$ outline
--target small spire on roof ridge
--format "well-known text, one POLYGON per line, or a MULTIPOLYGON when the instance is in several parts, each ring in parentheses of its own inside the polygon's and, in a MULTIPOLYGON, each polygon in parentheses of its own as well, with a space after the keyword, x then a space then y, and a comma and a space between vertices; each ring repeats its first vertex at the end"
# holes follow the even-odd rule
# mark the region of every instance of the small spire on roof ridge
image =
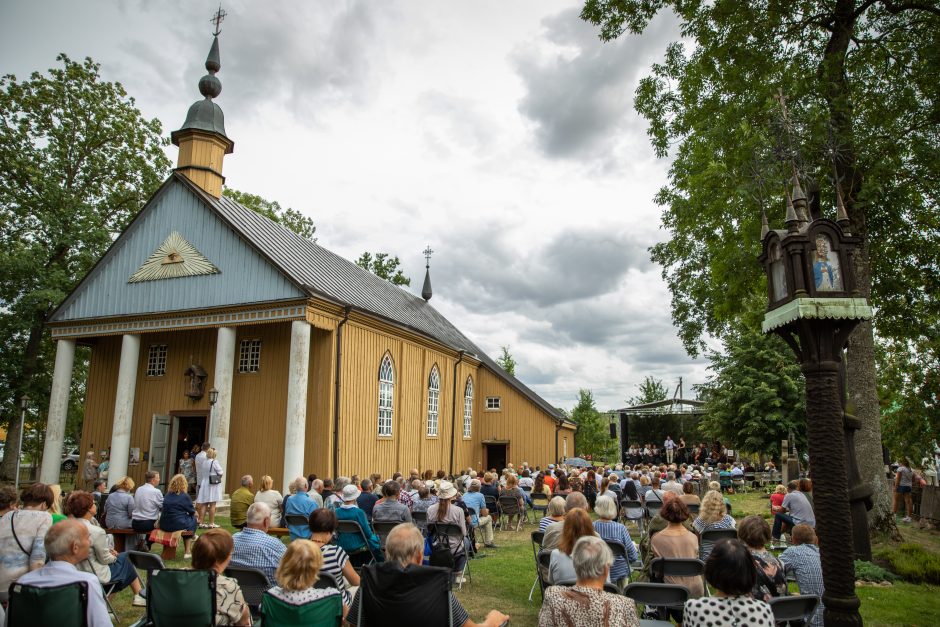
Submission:
POLYGON ((792 200, 789 192, 785 186, 786 208, 786 224, 789 232, 794 233, 798 231, 800 221, 798 217, 792 200))
POLYGON ((429 260, 434 251, 428 245, 423 252, 426 259, 426 273, 422 290, 422 297, 425 301, 429 301, 433 295, 430 278, 429 269, 429 260))
POLYGON ((807 198, 800 184, 799 178, 794 167, 794 173, 792 179, 792 202, 797 212, 798 218, 800 222, 808 222, 807 208, 808 208, 807 198))
POLYGON ((761 213, 761 242, 769 232, 769 225, 767 216, 765 211, 762 208, 761 213))

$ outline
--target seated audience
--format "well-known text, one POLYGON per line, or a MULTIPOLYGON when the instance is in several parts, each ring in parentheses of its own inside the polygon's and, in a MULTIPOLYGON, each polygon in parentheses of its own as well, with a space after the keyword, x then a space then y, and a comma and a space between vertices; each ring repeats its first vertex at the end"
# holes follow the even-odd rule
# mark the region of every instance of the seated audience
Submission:
POLYGON ((643 501, 645 504, 654 503, 662 503, 665 491, 660 488, 660 481, 658 477, 654 475, 654 477, 651 481, 650 486, 643 496, 643 501))
POLYGON ((193 546, 192 563, 193 568, 199 570, 212 570, 216 571, 216 625, 229 625, 248 626, 252 624, 249 609, 240 588, 235 580, 224 575, 224 571, 231 561, 234 546, 231 534, 226 530, 219 528, 212 528, 201 534, 193 546))
POLYGON ((253 484, 253 477, 250 475, 244 475, 241 479, 241 486, 231 495, 230 514, 230 520, 233 527, 240 529, 246 524, 246 519, 247 511, 250 505, 255 502, 254 493, 252 492, 253 484))
POLYGON ((769 601, 772 597, 785 596, 788 591, 784 567, 777 558, 766 549, 765 545, 771 541, 771 531, 769 525, 761 516, 751 515, 742 520, 738 529, 738 538, 746 545, 752 556, 757 572, 757 580, 753 592, 754 599, 769 601))
POLYGON ((323 508, 318 508, 310 516, 311 541, 318 546, 322 554, 323 564, 319 572, 332 576, 337 588, 342 593, 344 607, 348 607, 351 603, 351 597, 345 581, 352 587, 359 586, 360 578, 343 548, 336 544, 331 543, 337 528, 338 523, 335 511, 323 508))
POLYGON ((806 496, 798 490, 799 483, 795 480, 789 482, 787 488, 788 492, 781 503, 780 510, 774 516, 772 536, 775 540, 779 540, 781 535, 781 524, 785 523, 791 528, 798 524, 805 523, 814 528, 816 523, 813 508, 806 496))
POLYGON ((105 502, 105 524, 108 529, 131 529, 134 506, 134 497, 129 493, 134 489, 135 483, 130 477, 125 476, 112 487, 112 491, 105 502))
POLYGON ((283 497, 278 491, 273 488, 273 478, 267 474, 261 477, 260 488, 254 497, 254 502, 266 504, 270 510, 271 526, 276 527, 281 526, 283 497))
POLYGON ((271 586, 276 585, 275 572, 286 549, 284 543, 279 539, 268 535, 268 530, 271 526, 271 517, 270 508, 264 502, 257 502, 249 506, 246 516, 246 524, 240 531, 235 533, 233 537, 233 543, 232 566, 255 568, 263 572, 271 586))
POLYGON ((354 565, 358 566, 370 562, 372 557, 381 560, 381 551, 379 539, 373 530, 363 511, 357 506, 358 490, 353 486, 347 486, 344 492, 342 505, 334 510, 338 520, 349 520, 357 522, 365 536, 365 541, 360 533, 339 533, 336 542, 348 554, 354 565))
POLYGON ((613 555, 604 541, 592 536, 584 536, 575 543, 571 556, 577 584, 572 587, 551 586, 547 589, 539 616, 539 627, 567 627, 571 625, 599 625, 619 627, 640 627, 634 602, 626 597, 604 591, 604 585, 610 578, 613 555))
POLYGON ((564 520, 565 508, 565 499, 560 496, 554 496, 549 502, 546 512, 546 516, 539 521, 539 530, 545 532, 548 526, 554 522, 561 522, 564 520))
MULTIPOLYGON (((290 484, 291 495, 284 508, 284 513, 285 521, 288 516, 297 515, 304 517, 305 521, 309 516, 317 507, 316 502, 307 494, 308 488, 306 477, 298 476, 290 484)), ((310 533, 309 524, 291 524, 287 524, 291 541, 298 538, 309 539, 310 533)))
MULTIPOLYGON (((379 568, 395 568, 406 573, 409 568, 422 566, 425 539, 419 530, 412 524, 399 524, 392 530, 386 540, 386 553, 389 564, 379 568)), ((451 607, 451 624, 457 627, 497 627, 509 619, 509 617, 495 610, 491 610, 483 623, 478 624, 471 620, 468 613, 453 594, 449 592, 451 607)), ((356 625, 358 621, 359 609, 363 589, 360 587, 355 596, 346 618, 347 624, 356 625)), ((383 590, 376 590, 375 594, 383 594, 383 590)))
POLYGON ((532 492, 534 494, 543 494, 550 499, 552 494, 550 485, 545 480, 545 475, 542 473, 538 473, 534 480, 532 492))
POLYGON ((317 504, 318 508, 324 507, 323 495, 324 485, 322 480, 316 478, 316 475, 311 474, 308 478, 309 487, 308 494, 317 504))
POLYGON ((585 536, 596 536, 591 519, 585 508, 575 508, 566 513, 561 537, 557 548, 552 550, 547 580, 552 584, 564 582, 572 582, 576 580, 576 575, 571 557, 571 552, 578 539, 585 536))
POLYGON ((773 515, 781 511, 782 504, 787 492, 786 488, 783 484, 778 484, 773 493, 769 496, 771 513, 773 515))
MULTIPOLYGON (((709 491, 705 495, 700 508, 699 514, 693 522, 694 529, 699 534, 705 531, 720 529, 735 529, 736 525, 734 518, 727 514, 722 495, 715 491, 709 491)), ((706 560, 711 549, 711 542, 703 546, 702 558, 706 560)))
MULTIPOLYGON (((434 482, 429 482, 425 483, 418 480, 420 484, 412 504, 412 512, 427 512, 430 506, 437 502, 438 498, 431 491, 434 486, 434 482)), ((481 502, 486 503, 481 494, 481 502)))
MULTIPOLYGON (((305 605, 333 596, 341 596, 340 591, 333 587, 315 588, 324 560, 318 545, 310 540, 299 539, 290 543, 277 569, 276 576, 278 584, 268 591, 272 596, 292 605, 305 605)), ((343 602, 343 613, 346 614, 349 605, 343 602)))
POLYGON ((497 548, 493 541, 493 520, 485 503, 485 499, 480 491, 481 487, 481 483, 478 479, 474 478, 470 480, 468 492, 463 495, 463 502, 471 512, 471 524, 476 528, 480 529, 483 539, 484 545, 489 548, 497 548))
POLYGON ((639 557, 639 553, 626 528, 622 523, 616 521, 618 508, 614 500, 604 494, 597 498, 595 505, 595 511, 599 518, 592 525, 601 539, 622 543, 626 551, 626 557, 622 556, 615 557, 610 572, 610 579, 620 587, 624 587, 629 576, 630 570, 629 562, 636 561, 639 557))
POLYGON ((684 605, 682 627, 704 627, 720 625, 746 625, 750 627, 774 627, 775 623, 771 607, 766 603, 752 598, 750 594, 756 583, 757 573, 747 548, 741 541, 725 539, 716 543, 705 565, 705 579, 716 591, 715 596, 689 599, 684 605))
POLYGON ((365 479, 360 483, 361 491, 357 499, 357 505, 366 515, 367 519, 371 520, 373 509, 379 498, 373 491, 373 482, 369 479, 365 479))
MULTIPOLYGON (((39 544, 44 546, 50 561, 19 578, 18 583, 40 587, 55 587, 77 582, 87 583, 87 595, 86 626, 91 627, 111 627, 112 624, 99 580, 94 574, 78 570, 77 566, 89 558, 91 543, 87 526, 80 520, 67 520, 51 527, 51 517, 46 512, 50 525, 44 539, 40 538, 39 544)), ((47 488, 44 484, 33 484, 47 488)))
POLYGON ((433 504, 428 510, 427 522, 429 526, 434 523, 443 523, 457 525, 463 534, 463 539, 452 537, 448 538, 451 550, 455 554, 454 565, 455 572, 461 572, 466 562, 466 555, 462 552, 458 555, 462 543, 466 540, 467 530, 464 512, 454 504, 454 500, 457 495, 456 487, 451 482, 443 481, 440 484, 438 502, 433 504))
POLYGON ((497 501, 499 496, 499 487, 497 482, 493 473, 487 472, 484 474, 480 492, 485 497, 492 497, 493 501, 497 501))
MULTIPOLYGON (((800 594, 810 594, 822 597, 824 590, 820 558, 816 534, 813 528, 808 525, 800 524, 793 528, 791 536, 791 545, 780 556, 780 561, 791 571, 795 574, 800 594)), ((811 621, 812 627, 822 627, 824 606, 821 601, 811 621)))
MULTIPOLYGON (((560 541, 564 527, 564 518, 559 522, 553 522, 546 527, 545 534, 543 539, 542 548, 548 550, 556 548, 560 541)), ((573 492, 565 497, 565 514, 575 509, 581 509, 587 512, 588 508, 587 500, 581 492, 573 492)))
MULTIPOLYGON (((195 532, 197 525, 194 506, 188 490, 188 483, 184 475, 178 473, 170 481, 167 493, 164 498, 162 510, 159 520, 158 528, 165 532, 186 531, 195 532)), ((184 537, 184 558, 190 558, 191 552, 193 537, 184 537)))
POLYGON ((66 504, 66 510, 69 516, 82 522, 87 527, 91 545, 88 558, 78 565, 78 569, 93 573, 102 584, 116 583, 117 587, 111 592, 117 592, 130 586, 134 594, 132 606, 145 606, 145 600, 140 594, 142 587, 137 571, 126 553, 118 554, 110 548, 106 531, 92 522, 97 512, 97 507, 93 497, 90 493, 78 490, 70 494, 66 504))
POLYGON ((52 518, 48 511, 53 499, 52 492, 48 485, 37 482, 22 489, 20 495, 22 509, 9 510, 0 520, 0 600, 6 600, 10 584, 18 580, 24 574, 41 568, 46 560, 47 554, 44 548, 44 539, 52 524, 52 518))
MULTIPOLYGON (((699 542, 698 537, 684 526, 689 516, 688 509, 672 492, 658 514, 667 524, 666 528, 655 534, 650 541, 654 557, 673 558, 692 558, 697 559, 699 555, 699 542)), ((701 577, 688 577, 666 576, 665 583, 682 585, 689 589, 690 596, 697 597, 704 595, 704 589, 701 577)))
POLYGON ((679 498, 687 505, 700 505, 701 501, 699 497, 695 492, 695 483, 688 481, 682 484, 682 494, 679 498))
POLYGON ((383 491, 383 498, 374 505, 372 513, 372 518, 373 522, 412 522, 411 513, 407 505, 400 501, 401 485, 395 480, 389 480, 384 484, 383 491))
POLYGON ((145 475, 145 483, 138 487, 134 495, 134 508, 131 523, 132 529, 141 534, 148 534, 155 528, 163 504, 164 496, 156 486, 160 483, 160 475, 157 471, 148 470, 145 475))

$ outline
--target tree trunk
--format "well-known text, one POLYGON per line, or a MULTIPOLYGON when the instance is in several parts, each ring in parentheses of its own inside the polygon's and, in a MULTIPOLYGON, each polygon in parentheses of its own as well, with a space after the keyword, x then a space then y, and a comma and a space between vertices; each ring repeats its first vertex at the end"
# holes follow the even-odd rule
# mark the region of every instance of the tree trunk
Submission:
POLYGON ((22 368, 16 388, 18 392, 16 396, 17 408, 16 413, 10 421, 4 448, 4 455, 0 471, 0 477, 8 481, 13 481, 20 461, 17 449, 20 437, 20 418, 19 399, 26 393, 30 386, 30 382, 37 371, 38 359, 41 350, 42 336, 45 326, 44 315, 40 312, 32 325, 23 357, 22 368))
MULTIPOLYGON (((856 0, 837 0, 833 15, 834 19, 832 32, 820 68, 820 77, 826 91, 837 176, 851 223, 851 231, 862 238, 862 244, 854 260, 854 268, 860 293, 868 299, 871 295, 870 248, 867 239, 867 223, 864 204, 859 202, 863 184, 862 174, 858 171, 853 128, 853 110, 845 70, 845 59, 856 21, 856 0)), ((878 404, 873 328, 869 321, 859 325, 850 336, 846 361, 848 408, 862 422, 862 428, 856 432, 856 455, 861 478, 872 486, 873 509, 869 512, 869 529, 874 530, 894 530, 894 522, 891 513, 891 500, 883 466, 879 402, 878 404)))

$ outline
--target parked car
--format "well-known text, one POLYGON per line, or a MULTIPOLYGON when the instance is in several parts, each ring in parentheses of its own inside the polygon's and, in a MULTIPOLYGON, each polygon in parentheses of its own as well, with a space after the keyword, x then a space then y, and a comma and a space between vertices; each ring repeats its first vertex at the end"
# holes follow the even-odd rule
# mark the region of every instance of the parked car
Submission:
POLYGON ((66 472, 75 472, 78 467, 80 459, 80 452, 77 447, 71 449, 64 453, 63 453, 61 465, 61 469, 66 472))

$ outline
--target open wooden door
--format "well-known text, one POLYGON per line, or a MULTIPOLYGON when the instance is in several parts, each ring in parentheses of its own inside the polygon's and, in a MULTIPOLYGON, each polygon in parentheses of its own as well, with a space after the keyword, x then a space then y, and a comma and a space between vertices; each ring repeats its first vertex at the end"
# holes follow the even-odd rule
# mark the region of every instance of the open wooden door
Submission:
POLYGON ((162 490, 165 489, 168 478, 168 448, 172 423, 171 417, 167 415, 158 415, 154 414, 150 441, 149 460, 149 464, 148 469, 160 473, 160 483, 158 487, 162 490))

